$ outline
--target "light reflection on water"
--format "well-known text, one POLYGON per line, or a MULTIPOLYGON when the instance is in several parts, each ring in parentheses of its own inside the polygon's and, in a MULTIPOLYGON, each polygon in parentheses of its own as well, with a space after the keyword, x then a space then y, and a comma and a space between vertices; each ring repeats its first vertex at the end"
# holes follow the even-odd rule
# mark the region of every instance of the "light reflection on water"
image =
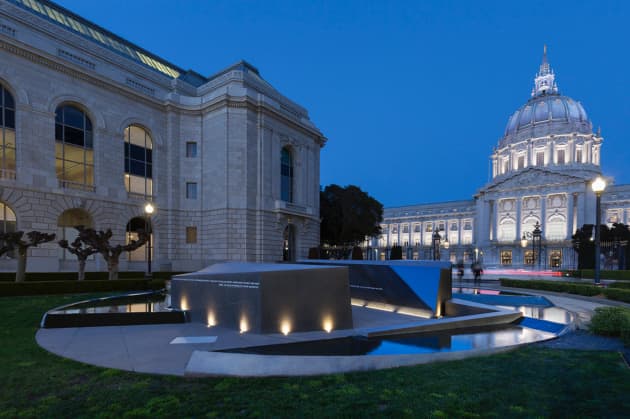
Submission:
POLYGON ((412 354, 457 351, 476 349, 486 349, 503 347, 549 339, 555 336, 554 334, 534 329, 513 326, 498 330, 457 334, 441 334, 433 336, 383 339, 378 347, 367 354, 372 355, 412 354))

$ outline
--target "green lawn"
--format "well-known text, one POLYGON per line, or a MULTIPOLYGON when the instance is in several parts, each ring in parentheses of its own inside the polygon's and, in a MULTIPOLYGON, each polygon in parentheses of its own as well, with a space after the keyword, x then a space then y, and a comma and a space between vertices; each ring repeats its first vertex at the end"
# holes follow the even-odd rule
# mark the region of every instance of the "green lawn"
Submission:
POLYGON ((90 366, 57 357, 38 347, 33 338, 44 310, 85 296, 0 297, 1 340, 0 351, 0 417, 221 417, 244 416, 279 417, 374 416, 409 417, 523 417, 542 416, 565 417, 626 417, 630 411, 630 373, 619 354, 612 353, 552 350, 532 347, 497 356, 372 372, 301 378, 246 379, 224 378, 190 379, 130 373, 90 366))

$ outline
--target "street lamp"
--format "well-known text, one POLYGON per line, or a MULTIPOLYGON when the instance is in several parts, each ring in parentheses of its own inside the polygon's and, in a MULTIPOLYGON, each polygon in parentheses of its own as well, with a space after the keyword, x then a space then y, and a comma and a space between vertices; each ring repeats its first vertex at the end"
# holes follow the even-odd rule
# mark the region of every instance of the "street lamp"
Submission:
POLYGON ((147 247, 147 268, 146 277, 151 279, 152 275, 152 263, 151 252, 152 254, 151 246, 152 230, 151 217, 155 210, 155 208, 149 201, 144 207, 144 211, 146 216, 145 219, 145 231, 148 236, 147 247))
POLYGON ((438 231, 437 230, 433 233, 432 237, 433 255, 433 260, 440 260, 440 245, 441 237, 438 231))
POLYGON ((601 196, 606 187, 606 181, 602 177, 598 176, 598 177, 594 179, 591 185, 592 189, 596 196, 596 211, 595 218, 596 216, 595 237, 595 276, 594 280, 596 285, 600 285, 600 234, 601 212, 601 196))
POLYGON ((541 252, 541 244, 542 232, 539 222, 536 223, 532 232, 532 248, 534 259, 537 263, 538 268, 540 271, 541 260, 540 262, 541 252))

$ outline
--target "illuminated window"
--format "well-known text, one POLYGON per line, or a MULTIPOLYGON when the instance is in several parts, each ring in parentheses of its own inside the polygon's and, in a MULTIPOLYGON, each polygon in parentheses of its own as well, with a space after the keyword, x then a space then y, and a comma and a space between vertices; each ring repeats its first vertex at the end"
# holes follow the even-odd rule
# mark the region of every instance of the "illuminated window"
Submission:
POLYGON ((415 233, 419 233, 421 230, 421 225, 419 224, 415 224, 414 227, 414 231, 415 233))
POLYGON ((186 157, 189 158, 193 158, 197 157, 197 143, 195 142, 187 142, 186 145, 186 157))
POLYGON ((186 185, 186 199, 191 199, 196 200, 197 198, 197 183, 193 182, 187 182, 186 185))
POLYGON ((403 228, 403 233, 409 233, 409 227, 408 225, 404 225, 403 228))
POLYGON ((152 196, 152 139, 148 132, 142 127, 135 125, 131 125, 125 128, 124 135, 125 139, 124 148, 124 162, 125 176, 124 174, 125 187, 128 193, 141 195, 145 197, 152 196))
POLYGON ((565 164, 565 151, 564 149, 561 149, 557 150, 557 164, 565 164))
MULTIPOLYGON (((87 228, 93 228, 93 223, 92 218, 88 212, 82 209, 76 208, 63 211, 57 220, 57 239, 67 240, 71 245, 78 236, 79 232, 75 227, 79 226, 83 226, 87 228)), ((65 249, 59 248, 60 259, 75 259, 77 258, 65 249)), ((90 256, 88 260, 94 260, 94 256, 90 256)))
POLYGON ((539 166, 544 166, 544 151, 540 151, 536 152, 536 165, 539 166))
POLYGON ((525 157, 524 155, 520 155, 519 157, 518 155, 518 169, 523 169, 525 166, 525 157))
POLYGON ((499 227, 498 240, 503 242, 508 241, 512 241, 516 239, 516 225, 513 219, 508 218, 501 221, 499 227))
POLYGON ((500 254, 501 265, 511 265, 512 263, 512 251, 510 250, 502 250, 500 254))
POLYGON ((197 227, 193 226, 190 226, 186 227, 186 243, 189 244, 193 244, 197 243, 197 227))
POLYGON ((56 175, 62 187, 73 188, 87 190, 93 190, 94 180, 94 162, 92 124, 87 115, 80 109, 72 105, 62 105, 56 109, 55 120, 56 160, 56 175))
POLYGON ((293 165, 293 159, 291 153, 288 148, 284 147, 281 152, 281 200, 288 202, 293 202, 294 197, 293 194, 294 168, 293 165))
MULTIPOLYGON (((8 206, 0 201, 0 233, 10 233, 16 231, 16 217, 14 211, 8 206)), ((8 257, 13 258, 15 257, 15 252, 16 251, 12 250, 4 254, 8 257)))
POLYGON ((15 105, 13 97, 4 87, 0 85, 0 178, 8 178, 15 179, 16 161, 15 124, 15 105))
POLYGON ((534 252, 531 250, 525 250, 524 255, 524 265, 534 265, 534 252))
POLYGON ((581 163, 583 162, 582 151, 582 149, 581 148, 577 148, 576 151, 576 156, 575 158, 576 162, 581 163))
MULTIPOLYGON (((129 243, 133 240, 137 240, 139 236, 138 232, 141 230, 150 234, 152 243, 153 239, 151 220, 143 217, 133 217, 128 223, 126 227, 126 242, 129 243)), ((148 258, 148 242, 147 242, 135 250, 128 252, 128 261, 146 261, 148 258)), ((153 257, 153 245, 151 248, 151 254, 153 257)))

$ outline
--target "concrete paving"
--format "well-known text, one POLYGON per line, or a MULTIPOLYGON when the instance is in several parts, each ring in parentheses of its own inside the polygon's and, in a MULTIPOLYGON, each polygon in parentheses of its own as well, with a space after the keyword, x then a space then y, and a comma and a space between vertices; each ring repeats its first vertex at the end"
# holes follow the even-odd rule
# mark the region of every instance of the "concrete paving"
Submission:
MULTIPOLYGON (((99 366, 137 372, 184 376, 188 369, 188 375, 200 375, 208 361, 208 354, 215 350, 334 338, 355 335, 358 329, 401 326, 418 321, 417 317, 353 306, 355 329, 339 330, 329 333, 323 332, 293 333, 287 336, 281 334, 267 335, 244 333, 215 326, 210 327, 197 323, 96 327, 41 329, 35 334, 38 344, 53 353, 82 362, 99 366), (199 337, 204 336, 219 336, 215 343, 170 344, 176 337, 199 337)), ((453 352, 392 357, 388 356, 336 357, 341 358, 358 358, 354 360, 333 360, 338 372, 400 366, 495 353, 507 348, 498 348, 494 350, 453 352), (357 362, 362 362, 361 366, 357 366, 357 362)), ((589 321, 595 308, 606 305, 615 305, 606 300, 584 297, 579 298, 555 293, 515 289, 514 292, 543 295, 559 307, 575 313, 578 319, 577 326, 582 328, 589 321)), ((227 354, 214 356, 213 365, 229 362, 233 369, 243 371, 243 365, 234 366, 227 354)), ((296 363, 296 368, 303 364, 303 372, 307 372, 310 367, 304 361, 296 363)), ((484 288, 488 287, 499 289, 498 284, 484 284, 484 288)), ((294 358, 285 361, 285 367, 296 362, 294 358)), ((273 370, 271 375, 277 375, 278 371, 273 370)), ((253 357, 253 363, 260 362, 253 357)))
MULTIPOLYGON (((346 337, 357 334, 355 329, 337 330, 327 333, 323 331, 319 332, 292 333, 286 336, 281 334, 266 335, 251 333, 240 333, 234 330, 216 326, 210 327, 200 323, 182 323, 176 324, 118 326, 40 329, 35 336, 40 346, 55 354, 89 364, 105 367, 138 372, 175 375, 184 375, 186 366, 194 351, 209 351, 256 346, 346 337), (170 344, 176 337, 214 336, 220 337, 213 343, 170 344)), ((401 325, 417 321, 417 317, 357 307, 353 307, 353 318, 357 328, 366 328, 401 325)))

